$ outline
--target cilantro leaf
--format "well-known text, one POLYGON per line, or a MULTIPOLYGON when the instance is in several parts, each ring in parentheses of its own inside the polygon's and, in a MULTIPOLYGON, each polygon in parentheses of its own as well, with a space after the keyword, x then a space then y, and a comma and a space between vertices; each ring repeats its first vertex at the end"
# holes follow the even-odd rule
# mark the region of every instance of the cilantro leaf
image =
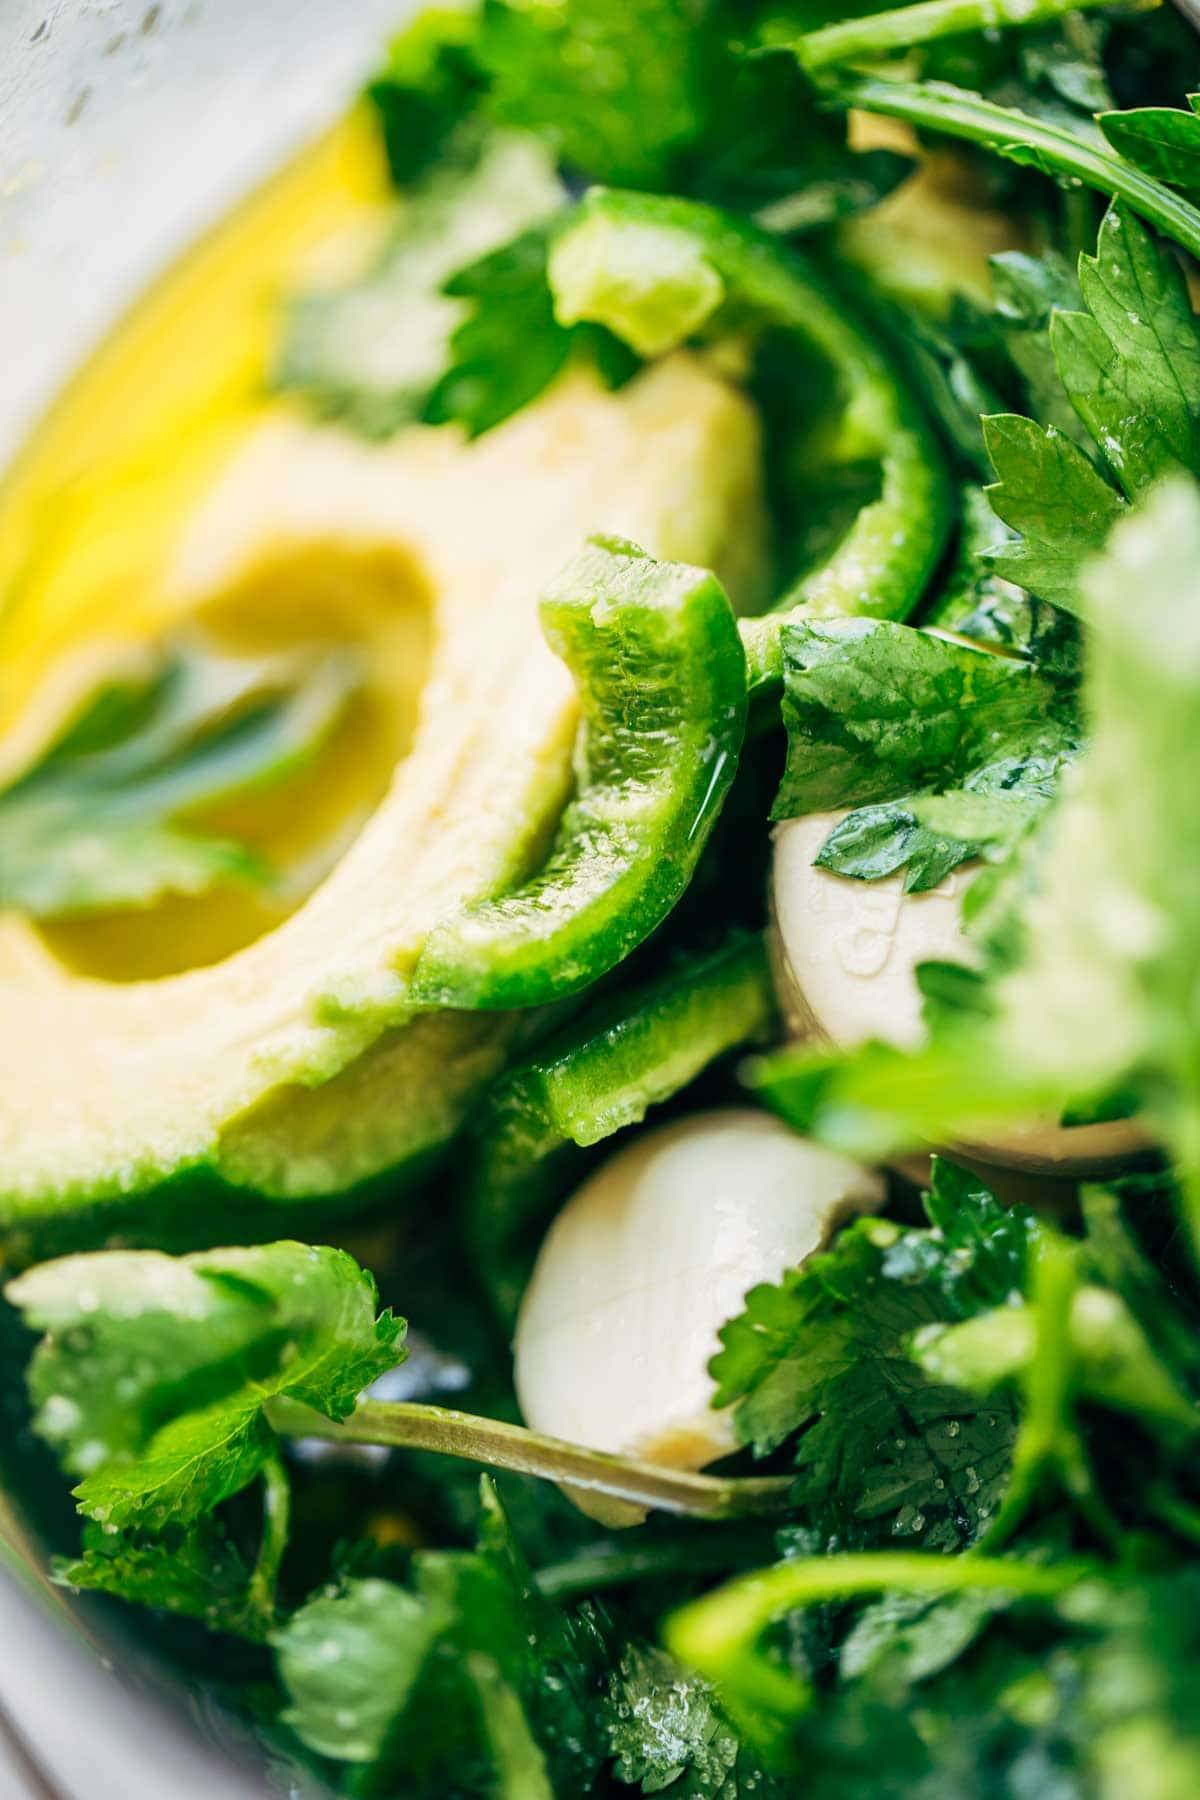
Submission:
POLYGON ((744 1313, 722 1328, 722 1348, 709 1367, 718 1386, 715 1404, 734 1407, 733 1424, 739 1439, 763 1455, 798 1432, 796 1503, 823 1536, 845 1545, 893 1541, 898 1535, 917 1535, 926 1548, 961 1549, 978 1535, 1006 1481, 1015 1421, 1014 1407, 1004 1396, 983 1406, 960 1388, 928 1378, 909 1360, 908 1340, 923 1324, 965 1318, 1021 1289, 1033 1217, 1021 1207, 1008 1211, 966 1174, 938 1162, 929 1203, 931 1230, 906 1232, 883 1220, 862 1220, 843 1230, 830 1249, 774 1285, 751 1289, 744 1313))
POLYGON ((1069 694, 1029 663, 980 651, 892 621, 845 620, 786 623, 782 629, 788 762, 772 815, 779 819, 846 805, 856 809, 829 834, 817 863, 843 875, 869 880, 905 867, 908 892, 936 886, 953 868, 989 843, 1009 845, 1021 837, 1052 797, 1059 772, 1078 747, 1078 728, 1069 694))
POLYGON ((314 663, 287 657, 255 659, 227 656, 197 644, 177 646, 148 678, 104 685, 36 762, 0 793, 0 904, 39 918, 59 918, 112 908, 147 905, 167 893, 196 894, 228 881, 263 882, 269 874, 262 860, 244 845, 200 828, 197 815, 285 779, 313 758, 341 716, 359 680, 353 659, 332 654, 314 663))
POLYGON ((747 1800, 754 1794, 766 1800, 782 1799, 784 1790, 764 1774, 723 1714, 716 1695, 707 1682, 681 1668, 664 1650, 634 1641, 627 1645, 610 1676, 606 1709, 608 1736, 617 1780, 648 1795, 669 1790, 673 1800, 747 1800))
MULTIPOLYGON (((291 301, 272 379, 277 389, 298 392, 319 415, 340 420, 365 438, 385 438, 423 414, 427 400, 448 365, 454 333, 471 316, 466 301, 443 291, 451 277, 555 212, 565 196, 545 150, 533 138, 500 132, 481 138, 469 127, 460 144, 416 186, 381 252, 362 275, 338 287, 305 291, 291 301)), ((530 346, 515 338, 505 344, 506 359, 516 352, 545 356, 540 337, 530 346)), ((521 290, 514 326, 528 328, 528 293, 521 290)))
POLYGON ((369 1381, 401 1360, 403 1323, 386 1313, 377 1319, 375 1283, 343 1252, 284 1242, 261 1247, 209 1251, 176 1258, 149 1251, 111 1251, 67 1257, 37 1267, 8 1284, 6 1296, 44 1336, 32 1359, 27 1380, 36 1409, 35 1428, 81 1481, 75 1492, 80 1510, 105 1525, 156 1528, 193 1521, 251 1482, 274 1454, 275 1439, 263 1415, 264 1402, 277 1394, 291 1397, 334 1419, 346 1418, 369 1381))
POLYGON ((1102 112, 1097 121, 1104 135, 1115 150, 1150 176, 1192 192, 1200 189, 1200 94, 1188 95, 1191 110, 1157 107, 1102 112))
POLYGON ((419 1552, 414 1559, 414 1588, 372 1578, 348 1581, 341 1590, 309 1601, 275 1637, 280 1674, 291 1704, 284 1718, 311 1749, 342 1762, 371 1765, 367 1792, 391 1791, 388 1783, 402 1774, 406 1792, 430 1796, 491 1794, 500 1737, 505 1757, 549 1768, 558 1792, 585 1793, 605 1753, 599 1698, 602 1642, 588 1615, 565 1613, 537 1594, 490 1481, 483 1479, 481 1540, 477 1551, 419 1552))
POLYGON ((214 1518, 205 1517, 186 1527, 171 1526, 159 1537, 136 1532, 111 1532, 96 1523, 86 1525, 79 1557, 57 1559, 53 1571, 55 1581, 69 1588, 103 1593, 134 1603, 197 1619, 212 1629, 262 1642, 274 1624, 274 1609, 252 1582, 251 1571, 237 1547, 214 1518))

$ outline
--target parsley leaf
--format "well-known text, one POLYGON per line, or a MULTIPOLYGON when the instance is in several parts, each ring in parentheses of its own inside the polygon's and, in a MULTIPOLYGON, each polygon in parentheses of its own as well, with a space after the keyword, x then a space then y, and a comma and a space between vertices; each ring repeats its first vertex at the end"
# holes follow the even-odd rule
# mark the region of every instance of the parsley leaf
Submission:
POLYGON ((100 1592, 131 1602, 201 1620, 210 1628, 259 1641, 264 1640, 274 1623, 274 1606, 252 1582, 252 1573, 237 1547, 214 1518, 205 1517, 186 1527, 171 1526, 159 1537, 136 1532, 111 1532, 96 1523, 85 1526, 82 1553, 76 1558, 59 1558, 54 1566, 54 1581, 73 1589, 100 1592))
POLYGON ((772 816, 784 819, 841 805, 857 808, 830 833, 817 862, 839 874, 870 880, 906 868, 906 891, 927 890, 988 843, 1009 846, 1022 836, 1052 796, 1059 772, 1078 747, 1078 728, 1070 697, 1030 663, 970 648, 892 621, 844 620, 788 623, 782 629, 788 762, 772 816))
POLYGON ((737 1437, 763 1455, 798 1432, 796 1503, 823 1537, 843 1545, 893 1541, 898 1536, 917 1535, 925 1548, 961 1549, 979 1534, 1007 1479, 1015 1410, 1004 1397, 984 1405, 952 1385, 928 1378, 909 1360, 908 1341, 923 1324, 967 1317, 1021 1289, 1033 1216, 1021 1208, 1006 1210, 972 1178, 939 1161, 928 1205, 931 1230, 906 1232, 884 1220, 861 1220, 843 1230, 831 1248, 776 1285, 751 1289, 744 1313, 722 1328, 722 1348, 709 1367, 718 1386, 715 1404, 732 1407, 737 1437))
POLYGON ((1028 378, 1031 398, 1046 426, 1007 415, 984 420, 985 437, 999 482, 987 491, 996 514, 1024 540, 999 550, 992 559, 997 570, 1052 603, 1077 612, 1079 571, 1102 547, 1125 506, 1077 443, 1092 441, 1126 496, 1133 500, 1173 469, 1200 470, 1200 328, 1194 318, 1182 272, 1170 252, 1158 246, 1126 207, 1114 202, 1101 224, 1096 256, 1079 258, 1079 288, 1085 310, 1062 310, 1064 283, 1052 263, 1038 267, 1028 259, 999 259, 1000 305, 1038 320, 1033 331, 1010 335, 1010 349, 1028 378), (1061 404, 1049 394, 1048 350, 1063 393, 1088 435, 1064 423, 1061 404))
POLYGON ((1200 335, 1180 267, 1125 210, 1114 204, 1101 224, 1096 256, 1080 258, 1079 277, 1086 313, 1058 312, 1051 321, 1050 339, 1061 380, 1071 401, 1127 495, 1134 498, 1171 470, 1200 468, 1200 335))
POLYGON ((223 655, 198 645, 179 645, 149 677, 127 683, 115 679, 102 687, 38 760, 0 793, 0 908, 10 907, 38 918, 62 918, 110 908, 146 905, 168 893, 197 894, 225 881, 263 882, 269 874, 261 859, 242 844, 202 830, 196 816, 258 789, 282 782, 313 758, 341 716, 359 680, 354 659, 336 653, 314 662, 288 657, 258 660, 223 655))
POLYGON ((1006 543, 1011 537, 999 524, 982 487, 968 487, 963 494, 959 544, 941 594, 923 622, 986 647, 1036 664, 1045 676, 1071 689, 1081 671, 1081 631, 1077 620, 1000 576, 994 566, 994 554, 998 536, 1006 543))
MULTIPOLYGON (((555 1785, 544 1792, 586 1793, 606 1750, 600 1709, 602 1640, 590 1616, 561 1610, 537 1594, 489 1479, 483 1478, 481 1535, 478 1550, 417 1552, 412 1590, 375 1578, 353 1580, 303 1606, 276 1637, 280 1674, 291 1704, 284 1718, 309 1747, 340 1762, 372 1765, 365 1792, 393 1791, 389 1783, 402 1775, 406 1793, 432 1796, 492 1794, 499 1737, 502 1756, 549 1769, 555 1785)), ((505 1792, 538 1794, 540 1788, 513 1788, 505 1792)))
POLYGON ((721 1710, 717 1696, 707 1682, 681 1668, 664 1650, 634 1641, 627 1645, 609 1679, 606 1720, 616 1779, 649 1795, 669 1790, 673 1800, 782 1800, 784 1790, 763 1773, 752 1753, 742 1743, 721 1710))
POLYGON ((1200 985, 1200 939, 1196 931, 1200 833, 1189 748, 1200 731, 1200 498, 1192 482, 1168 483, 1115 531, 1104 557, 1084 578, 1092 631, 1082 693, 1089 745, 1063 798, 1024 847, 1003 905, 973 925, 987 955, 981 1008, 934 1033, 925 1049, 909 1056, 873 1044, 844 1059, 784 1051, 761 1067, 755 1081, 790 1122, 853 1154, 886 1155, 902 1144, 951 1140, 1121 1093, 1177 1158, 1190 1222, 1200 1232, 1200 1044, 1192 998, 1200 985))
POLYGON ((1191 111, 1173 108, 1151 107, 1102 112, 1097 121, 1104 135, 1115 150, 1149 175, 1193 193, 1200 190, 1200 94, 1188 95, 1191 111))
POLYGON ((1020 415, 998 415, 984 420, 985 440, 998 480, 985 491, 998 517, 1020 536, 1020 541, 997 552, 990 560, 1000 574, 1069 612, 1079 612, 1078 581, 1080 570, 1103 549, 1113 525, 1125 510, 1124 502, 1076 445, 1054 427, 1046 428, 1020 415))
POLYGON ((713 45, 708 56, 705 120, 700 136, 679 159, 673 190, 752 215, 762 229, 792 237, 814 231, 877 203, 912 170, 909 158, 887 149, 850 150, 845 120, 817 105, 815 93, 792 54, 784 49, 744 49, 736 38, 713 45))
POLYGON ((484 83, 476 61, 477 9, 472 3, 452 3, 426 7, 390 42, 384 66, 367 86, 365 94, 378 113, 391 179, 401 188, 415 180, 449 145, 458 127, 474 107, 484 83))
POLYGON ((484 0, 479 56, 491 82, 489 108, 500 123, 541 134, 567 166, 597 181, 652 187, 666 180, 677 149, 697 134, 703 105, 703 22, 709 3, 681 7, 676 0, 631 0, 617 7, 608 0, 573 0, 548 6, 484 0))
MULTIPOLYGON (((449 278, 557 211, 565 195, 544 149, 532 138, 502 132, 481 138, 469 127, 460 143, 413 191, 383 249, 363 275, 340 286, 303 292, 291 300, 273 377, 276 388, 298 392, 321 416, 340 420, 366 438, 387 438, 404 424, 422 417, 428 398, 447 366, 455 333, 471 316, 466 300, 444 291, 449 278)), ((524 333, 529 324, 528 266, 518 261, 517 308, 505 327, 524 333)), ((530 345, 516 335, 505 343, 506 362, 546 354, 538 336, 530 345)), ((512 286, 512 271, 502 264, 500 269, 512 286)), ((443 402, 437 416, 450 416, 443 402)))
POLYGON ((593 325, 565 326, 557 320, 547 277, 550 234, 546 228, 534 228, 459 272, 445 286, 444 293, 470 308, 449 339, 447 366, 428 396, 423 415, 429 423, 462 422, 472 436, 485 432, 536 398, 559 372, 576 349, 585 351, 607 384, 617 386, 636 372, 637 358, 608 331, 593 325))
POLYGON ((264 1402, 277 1395, 291 1396, 333 1419, 346 1418, 369 1381, 402 1360, 403 1323, 387 1313, 376 1319, 376 1285, 344 1252, 284 1242, 261 1247, 210 1251, 174 1258, 152 1251, 109 1251, 63 1258, 35 1268, 7 1285, 6 1296, 45 1335, 31 1360, 27 1381, 36 1409, 35 1428, 81 1481, 75 1492, 80 1511, 106 1525, 160 1529, 193 1521, 253 1481, 273 1455, 276 1441, 263 1415, 264 1402))

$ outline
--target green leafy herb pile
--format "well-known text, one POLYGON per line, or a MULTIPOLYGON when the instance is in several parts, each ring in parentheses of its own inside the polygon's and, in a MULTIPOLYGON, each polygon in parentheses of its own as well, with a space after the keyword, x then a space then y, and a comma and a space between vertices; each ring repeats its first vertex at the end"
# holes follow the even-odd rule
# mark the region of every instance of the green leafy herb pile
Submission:
MULTIPOLYGON (((1200 38, 1170 9, 1043 0, 930 0, 838 10, 804 0, 489 0, 428 8, 396 37, 365 96, 397 193, 381 242, 354 277, 287 298, 271 383, 310 419, 376 443, 418 424, 486 434, 578 367, 615 389, 682 348, 747 393, 760 418, 773 559, 764 607, 737 618, 715 576, 597 536, 542 601, 542 625, 581 691, 574 792, 528 870, 431 929, 410 976, 412 1010, 462 1024, 499 1012, 494 1060, 405 1189, 373 1167, 374 1219, 344 1223, 359 1188, 319 1214, 212 1212, 187 1167, 124 1243, 84 1220, 79 1254, 39 1262, 40 1240, 3 1241, 11 1479, 52 1521, 60 1583, 140 1605, 164 1653, 340 1794, 426 1800, 570 1800, 638 1791, 686 1800, 1190 1800, 1200 1789, 1200 239, 1200 38), (750 1098, 822 1144, 891 1169, 888 1204, 740 1302, 708 1365, 734 1454, 713 1472, 689 1474, 527 1431, 515 1405, 509 1339, 540 1240, 572 1189, 643 1121, 750 1098), (925 1033, 916 1046, 783 1042, 767 891, 772 824, 833 814, 814 860, 839 893, 913 906, 965 869, 962 956, 919 966, 925 1033), (1124 1120, 1139 1155, 1107 1180, 1024 1182, 987 1161, 1005 1134, 1124 1120), (620 1534, 575 1511, 562 1487, 634 1503, 651 1517, 620 1534), (951 1145, 913 1180, 904 1153, 951 1145), (81 1515, 53 1526, 63 1483, 81 1515)), ((270 876, 222 811, 315 757, 356 693, 357 669, 339 657, 250 661, 181 642, 155 668, 116 673, 0 790, 0 905, 43 923, 270 876)), ((385 1053, 363 1084, 394 1109, 385 1053)))

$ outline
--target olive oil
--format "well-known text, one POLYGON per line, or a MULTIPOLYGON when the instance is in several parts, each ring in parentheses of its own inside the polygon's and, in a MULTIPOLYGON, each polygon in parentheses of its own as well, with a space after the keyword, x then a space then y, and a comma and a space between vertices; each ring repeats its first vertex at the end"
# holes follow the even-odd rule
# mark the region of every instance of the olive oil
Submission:
POLYGON ((112 979, 143 978, 218 959, 276 924, 324 872, 379 798, 412 733, 425 649, 426 608, 403 569, 382 558, 310 555, 305 565, 273 567, 197 607, 196 596, 170 579, 171 564, 189 520, 237 451, 271 418, 295 413, 294 402, 272 396, 268 379, 287 291, 356 265, 393 216, 395 203, 371 121, 357 110, 306 149, 198 242, 139 300, 65 389, 30 439, 0 490, 0 784, 33 761, 110 668, 197 626, 235 651, 255 652, 298 643, 348 642, 363 658, 363 686, 318 762, 276 790, 205 822, 262 849, 282 878, 270 891, 231 888, 196 899, 166 899, 144 913, 119 912, 50 926, 42 935, 58 957, 82 972, 112 979))

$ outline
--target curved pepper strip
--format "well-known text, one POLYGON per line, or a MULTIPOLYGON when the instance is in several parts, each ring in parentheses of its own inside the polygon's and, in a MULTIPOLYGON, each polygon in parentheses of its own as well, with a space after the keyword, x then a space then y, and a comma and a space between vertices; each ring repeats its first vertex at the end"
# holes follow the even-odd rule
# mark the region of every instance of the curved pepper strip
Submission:
POLYGON ((699 332, 732 334, 775 329, 797 334, 833 366, 842 386, 844 409, 834 457, 847 463, 879 459, 881 493, 863 508, 831 556, 782 595, 769 614, 741 621, 752 689, 781 678, 779 622, 796 607, 811 616, 847 613, 900 620, 917 604, 942 552, 953 517, 953 493, 940 445, 919 406, 853 309, 813 265, 752 226, 701 203, 640 193, 598 189, 586 196, 555 243, 548 270, 560 322, 583 320, 604 324, 642 355, 660 355, 699 332))
POLYGON ((590 1161, 582 1152, 646 1116, 647 1110, 683 1089, 713 1061, 741 1044, 763 1040, 772 1029, 776 1006, 762 937, 738 932, 711 951, 678 962, 657 979, 599 1003, 502 1078, 491 1093, 477 1125, 465 1197, 465 1234, 483 1280, 505 1325, 512 1328, 536 1248, 549 1217, 590 1161))
POLYGON ((685 564, 658 562, 624 541, 593 539, 543 599, 540 612, 547 640, 576 676, 583 718, 576 749, 576 796, 565 810, 554 844, 542 870, 513 892, 469 906, 431 932, 414 972, 412 990, 418 1005, 500 1010, 543 1004, 586 987, 626 957, 669 913, 686 888, 736 771, 747 712, 745 658, 730 603, 715 576, 685 564))

